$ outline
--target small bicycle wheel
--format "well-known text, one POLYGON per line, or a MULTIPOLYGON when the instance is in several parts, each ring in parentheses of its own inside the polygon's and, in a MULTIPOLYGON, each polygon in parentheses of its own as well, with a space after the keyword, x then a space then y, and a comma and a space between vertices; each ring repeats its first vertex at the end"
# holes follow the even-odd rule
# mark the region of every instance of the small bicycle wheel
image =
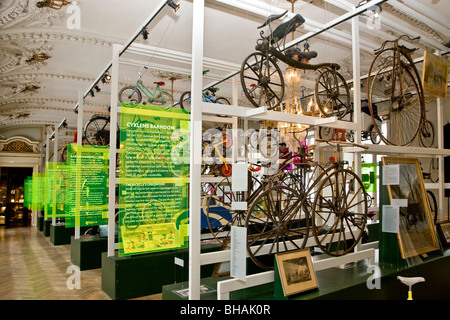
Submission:
POLYGON ((89 120, 85 127, 84 134, 85 139, 88 144, 94 146, 108 146, 110 137, 110 122, 109 118, 102 116, 95 116, 89 120))
POLYGON ((329 127, 319 127, 319 138, 323 140, 330 140, 332 136, 333 129, 329 127))
POLYGON ((119 92, 119 101, 122 103, 126 103, 139 104, 142 100, 142 94, 139 89, 135 86, 126 86, 128 87, 123 87, 119 92))
POLYGON ((419 135, 419 139, 422 146, 426 148, 430 148, 433 146, 435 138, 435 133, 434 126, 432 122, 428 120, 425 120, 422 124, 419 135))
MULTIPOLYGON (((228 99, 227 99, 223 97, 218 97, 216 100, 218 104, 231 105, 231 104, 228 99)), ((222 117, 226 117, 228 116, 219 114, 217 116, 222 117)))
POLYGON ((254 52, 247 57, 241 65, 240 76, 243 91, 248 100, 256 107, 267 106, 268 109, 273 109, 279 106, 283 99, 284 95, 284 80, 283 75, 280 69, 273 59, 268 56, 258 52, 254 52))
POLYGON ((429 170, 430 178, 429 178, 432 183, 437 183, 439 180, 439 162, 438 158, 431 158, 429 165, 429 170))
POLYGON ((320 71, 320 76, 316 79, 315 86, 315 99, 318 107, 325 117, 335 116, 339 119, 343 118, 350 110, 350 90, 343 76, 333 69, 325 68, 320 71))
POLYGON ((373 76, 368 78, 368 101, 369 109, 375 129, 384 143, 392 145, 405 146, 410 145, 419 132, 424 116, 424 102, 420 85, 417 81, 417 76, 415 67, 405 55, 397 53, 392 47, 379 52, 373 61, 369 70, 369 74, 373 76), (383 123, 376 121, 377 115, 383 118, 383 123), (377 105, 377 111, 374 110, 373 104, 377 105), (383 133, 382 126, 387 127, 383 133))
POLYGON ((191 107, 191 95, 190 91, 183 92, 180 98, 180 105, 182 110, 187 113, 190 113, 191 107))
POLYGON ((226 177, 230 176, 232 172, 232 168, 231 164, 222 164, 220 169, 223 176, 226 177))
POLYGON ((247 230, 247 250, 248 254, 254 263, 261 268, 269 270, 273 269, 274 255, 280 252, 301 249, 305 247, 308 235, 309 225, 309 218, 300 208, 302 204, 300 196, 294 189, 284 186, 273 186, 261 193, 253 202, 248 211, 245 223, 247 230))
POLYGON ((369 133, 370 139, 373 144, 380 144, 381 140, 381 139, 377 131, 375 130, 374 125, 371 125, 369 129, 369 133))
POLYGON ((323 173, 312 208, 312 231, 316 240, 317 246, 324 252, 332 256, 340 256, 350 252, 356 245, 363 235, 366 224, 368 207, 365 189, 361 180, 353 171, 346 169, 332 169, 323 173))

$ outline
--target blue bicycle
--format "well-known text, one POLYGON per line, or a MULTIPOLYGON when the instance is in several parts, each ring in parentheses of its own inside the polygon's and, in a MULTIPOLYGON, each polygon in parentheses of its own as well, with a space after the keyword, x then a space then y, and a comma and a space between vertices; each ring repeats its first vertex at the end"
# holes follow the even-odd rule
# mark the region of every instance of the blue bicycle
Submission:
MULTIPOLYGON (((215 94, 219 89, 217 88, 212 87, 205 89, 202 93, 202 98, 204 102, 213 103, 217 103, 226 105, 230 105, 230 103, 226 98, 222 97, 216 97, 215 94)), ((180 105, 182 110, 187 113, 190 113, 191 107, 191 93, 190 91, 186 91, 181 95, 180 100, 180 105)))

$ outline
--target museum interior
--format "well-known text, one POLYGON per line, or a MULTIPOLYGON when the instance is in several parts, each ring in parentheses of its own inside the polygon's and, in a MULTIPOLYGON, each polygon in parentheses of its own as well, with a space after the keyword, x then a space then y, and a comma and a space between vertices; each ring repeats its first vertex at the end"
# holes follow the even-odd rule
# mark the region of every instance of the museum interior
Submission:
MULTIPOLYGON (((447 97, 450 56, 450 6, 446 0, 95 0, 5 0, 0 2, 0 271, 0 300, 234 300, 288 300, 450 300, 450 102, 447 97)), ((250 311, 260 314, 267 310, 260 305, 250 311)))

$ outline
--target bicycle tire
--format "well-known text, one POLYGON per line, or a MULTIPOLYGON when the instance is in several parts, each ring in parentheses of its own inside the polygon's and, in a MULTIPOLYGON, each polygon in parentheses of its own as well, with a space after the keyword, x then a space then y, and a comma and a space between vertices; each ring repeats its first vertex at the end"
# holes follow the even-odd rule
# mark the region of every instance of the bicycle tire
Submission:
POLYGON ((433 218, 434 224, 436 224, 438 219, 438 209, 437 200, 434 194, 434 193, 429 190, 426 190, 427 198, 429 205, 430 211, 433 218))
POLYGON ((286 186, 273 186, 263 192, 256 197, 249 209, 246 216, 245 226, 247 229, 247 251, 249 256, 254 263, 262 269, 271 270, 274 268, 274 256, 280 252, 305 248, 309 232, 309 217, 306 211, 298 210, 302 203, 301 196, 293 189, 286 186), (259 254, 265 251, 263 255, 259 254))
POLYGON ((359 176, 349 169, 336 169, 332 168, 322 173, 318 187, 318 191, 313 203, 311 220, 312 222, 312 231, 317 245, 322 251, 331 256, 341 256, 351 252, 356 245, 361 239, 363 235, 367 220, 367 213, 368 209, 365 188, 359 176), (350 238, 346 238, 346 229, 350 229, 350 238), (358 201, 357 194, 361 192, 361 200, 358 201), (362 209, 355 207, 360 204, 362 209), (354 212, 349 210, 354 208, 354 212), (357 202, 353 203, 356 198, 357 202), (354 187, 357 183, 358 187, 354 187), (333 241, 337 239, 337 243, 333 241))
POLYGON ((122 88, 119 92, 119 101, 122 103, 126 103, 137 104, 141 103, 142 99, 142 94, 139 89, 135 86, 127 86, 122 88))
POLYGON ((187 92, 183 92, 180 98, 180 105, 182 110, 186 113, 190 113, 191 107, 191 98, 190 91, 185 91, 187 92))
POLYGON ((327 68, 320 70, 320 76, 316 79, 315 86, 315 98, 317 105, 323 116, 328 117, 333 116, 337 116, 338 119, 342 119, 350 110, 350 90, 346 81, 340 73, 333 69, 327 68))
POLYGON ((319 127, 319 138, 323 140, 330 140, 332 136, 332 133, 333 129, 329 127, 319 127))
POLYGON ((108 117, 102 116, 93 116, 88 122, 85 126, 84 132, 84 136, 86 141, 89 145, 96 146, 109 146, 110 128, 109 126, 110 120, 108 117))
POLYGON ((375 129, 373 123, 369 128, 369 136, 372 143, 373 144, 380 144, 381 140, 381 139, 378 133, 375 129))
POLYGON ((435 138, 435 131, 434 126, 432 122, 428 120, 425 120, 422 124, 419 135, 419 140, 421 145, 426 148, 430 148, 433 146, 435 138))
POLYGON ((160 92, 160 93, 153 98, 148 100, 150 103, 157 106, 161 106, 165 107, 165 110, 167 110, 174 106, 174 101, 173 97, 170 93, 163 91, 160 92))
POLYGON ((430 178, 429 178, 432 183, 437 183, 439 180, 439 167, 438 165, 439 163, 437 158, 431 158, 430 161, 429 166, 429 170, 430 178))
POLYGON ((374 127, 383 142, 390 145, 409 146, 418 134, 424 118, 424 102, 420 82, 417 81, 417 70, 409 57, 400 52, 398 52, 393 48, 387 48, 378 53, 372 62, 369 71, 369 75, 373 75, 367 79, 368 93, 368 103, 370 113, 374 127), (382 131, 381 125, 376 122, 378 114, 386 119, 386 132, 382 131), (377 111, 376 113, 372 104, 377 103, 377 111), (376 102, 377 98, 382 100, 381 104, 376 102), (402 59, 394 65, 396 60, 402 59))
POLYGON ((266 106, 269 110, 277 108, 283 100, 285 87, 283 74, 274 60, 270 57, 258 52, 254 52, 247 57, 243 62, 241 66, 240 73, 241 85, 245 95, 252 105, 256 107, 266 106), (251 86, 257 83, 257 87, 251 86))

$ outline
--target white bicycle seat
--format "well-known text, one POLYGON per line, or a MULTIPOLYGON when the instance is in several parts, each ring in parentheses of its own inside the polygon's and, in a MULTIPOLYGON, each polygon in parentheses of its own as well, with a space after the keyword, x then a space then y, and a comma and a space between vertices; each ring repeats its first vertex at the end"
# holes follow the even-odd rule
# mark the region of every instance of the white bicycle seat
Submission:
POLYGON ((405 277, 399 276, 396 278, 406 285, 410 287, 415 284, 421 282, 425 282, 425 279, 422 277, 405 277))

